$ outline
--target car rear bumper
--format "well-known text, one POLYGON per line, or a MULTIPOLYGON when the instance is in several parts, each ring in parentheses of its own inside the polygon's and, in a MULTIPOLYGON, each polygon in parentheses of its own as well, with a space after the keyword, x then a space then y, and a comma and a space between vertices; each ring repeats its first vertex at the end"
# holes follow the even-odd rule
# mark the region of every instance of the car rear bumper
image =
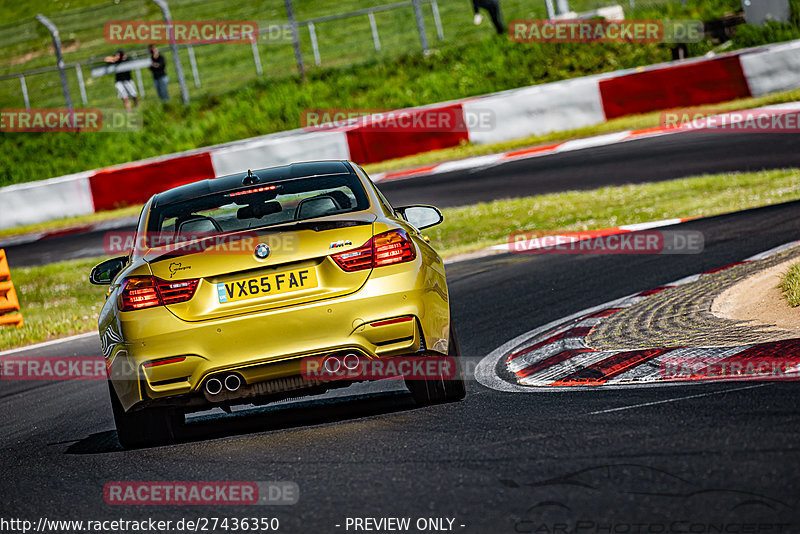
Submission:
MULTIPOLYGON (((390 267, 372 278, 358 291, 348 296, 254 314, 224 318, 194 323, 181 320, 163 307, 118 314, 123 341, 117 345, 111 364, 112 381, 125 410, 156 404, 168 404, 171 398, 185 403, 187 398, 201 396, 204 383, 211 376, 234 372, 242 378, 245 387, 301 377, 303 359, 341 351, 351 351, 370 359, 414 353, 426 348, 431 353, 446 354, 449 328, 449 310, 446 291, 431 290, 438 284, 421 283, 420 271, 390 267), (374 325, 389 319, 408 316, 411 320, 374 325), (410 289, 390 291, 399 287, 410 289)), ((446 288, 443 272, 440 287, 446 288)), ((310 381, 300 386, 315 387, 310 381)))

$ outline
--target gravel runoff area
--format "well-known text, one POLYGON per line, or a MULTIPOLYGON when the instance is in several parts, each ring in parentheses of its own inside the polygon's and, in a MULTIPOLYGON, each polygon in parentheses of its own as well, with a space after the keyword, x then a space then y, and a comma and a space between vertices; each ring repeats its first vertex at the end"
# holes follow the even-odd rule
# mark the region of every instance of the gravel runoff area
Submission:
POLYGON ((587 345, 598 350, 619 350, 687 346, 710 347, 749 344, 800 338, 800 310, 791 308, 779 292, 780 274, 800 259, 800 246, 764 259, 741 264, 704 276, 692 282, 664 290, 614 314, 594 327, 585 340, 587 345))

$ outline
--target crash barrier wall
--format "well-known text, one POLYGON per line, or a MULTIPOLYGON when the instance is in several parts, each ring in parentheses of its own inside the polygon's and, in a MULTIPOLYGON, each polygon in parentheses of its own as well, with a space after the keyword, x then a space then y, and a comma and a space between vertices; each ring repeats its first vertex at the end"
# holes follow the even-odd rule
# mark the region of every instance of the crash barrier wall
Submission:
POLYGON ((460 113, 462 118, 474 113, 491 113, 494 122, 491 128, 472 128, 467 121, 466 128, 408 130, 383 128, 380 121, 364 120, 350 125, 314 131, 299 129, 52 179, 0 188, 0 229, 93 212, 146 201, 154 193, 183 183, 296 161, 327 159, 350 159, 362 165, 458 145, 468 141, 481 144, 589 126, 619 116, 676 107, 701 105, 749 96, 756 96, 800 87, 800 40, 787 43, 742 50, 710 58, 698 58, 544 84, 398 112, 413 116, 424 116, 431 113, 460 113))
POLYGON ((597 86, 600 80, 626 74, 628 70, 573 79, 521 88, 467 100, 463 105, 466 114, 477 114, 489 109, 494 115, 495 127, 487 130, 475 130, 469 132, 469 140, 473 143, 481 144, 494 143, 557 131, 566 131, 601 123, 605 121, 601 96, 597 86))
POLYGON ((787 43, 763 48, 740 56, 740 63, 751 94, 756 97, 775 92, 798 87, 799 83, 798 78, 800 74, 800 40, 787 43))
POLYGON ((5 326, 14 326, 19 327, 23 326, 23 318, 20 309, 19 300, 16 293, 4 249, 0 249, 0 327, 5 326))
POLYGON ((659 110, 701 105, 737 99, 751 96, 738 56, 729 56, 711 59, 706 61, 672 66, 639 72, 599 81, 599 89, 606 120, 627 115, 645 113, 659 110))
POLYGON ((99 211, 111 209, 138 202, 143 202, 155 193, 181 185, 203 179, 214 178, 215 174, 209 153, 205 152, 174 158, 168 158, 143 164, 133 164, 115 168, 98 170, 88 178, 95 210, 99 211))

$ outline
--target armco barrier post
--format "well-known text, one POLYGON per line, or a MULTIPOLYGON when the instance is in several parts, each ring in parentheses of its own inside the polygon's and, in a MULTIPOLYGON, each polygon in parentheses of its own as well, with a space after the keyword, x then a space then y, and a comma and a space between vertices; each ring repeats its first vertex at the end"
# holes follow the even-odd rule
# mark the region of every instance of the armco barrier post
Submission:
POLYGON ((412 3, 418 31, 420 38, 422 49, 425 53, 429 49, 427 36, 425 28, 424 23, 420 2, 420 0, 412 0, 412 3))
POLYGON ((553 4, 553 0, 545 0, 546 7, 547 11, 547 16, 549 20, 553 20, 555 17, 555 12, 553 4))
POLYGON ((181 94, 182 101, 184 105, 188 105, 190 101, 188 91, 176 41, 172 29, 172 21, 170 11, 168 5, 165 0, 152 0, 160 9, 168 30, 171 51, 181 94))
POLYGON ((62 89, 65 100, 66 108, 72 110, 73 106, 69 87, 65 70, 65 66, 62 55, 60 36, 57 28, 48 18, 41 14, 37 14, 35 19, 43 25, 50 32, 52 39, 57 62, 57 66, 60 74, 62 89))
POLYGON ((10 276, 10 271, 4 250, 0 248, 0 326, 15 326, 19 327, 23 326, 23 319, 21 313, 18 313, 20 309, 19 301, 10 276))
POLYGON ((295 16, 293 7, 292 0, 285 0, 285 7, 288 20, 292 35, 293 47, 298 68, 298 72, 304 81, 306 78, 304 63, 300 44, 298 27, 295 16))

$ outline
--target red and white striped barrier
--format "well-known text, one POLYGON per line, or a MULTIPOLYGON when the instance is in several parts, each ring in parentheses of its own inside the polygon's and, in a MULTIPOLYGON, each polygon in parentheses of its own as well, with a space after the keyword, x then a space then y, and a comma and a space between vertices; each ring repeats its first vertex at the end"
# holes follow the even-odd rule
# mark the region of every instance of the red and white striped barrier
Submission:
MULTIPOLYGON (((608 73, 512 90, 468 99, 401 111, 405 115, 424 120, 431 114, 459 116, 465 128, 417 129, 384 129, 379 121, 365 121, 349 126, 318 131, 294 130, 52 179, 8 186, 0 189, 0 229, 94 212, 146 201, 153 193, 194 181, 297 161, 327 159, 349 159, 361 164, 372 163, 470 142, 481 144, 589 126, 624 115, 685 106, 695 106, 800 87, 800 40, 787 43, 739 51, 712 58, 700 58, 608 73), (466 118, 489 112, 494 118, 493 128, 473 127, 466 118)), ((436 166, 435 173, 506 159, 577 149, 666 131, 648 130, 613 134, 458 162, 451 162, 436 166)), ((433 171, 427 168, 380 175, 378 179, 389 179, 433 171)))
MULTIPOLYGON (((796 240, 738 262, 684 278, 657 288, 650 289, 587 309, 521 335, 503 345, 484 358, 476 368, 475 376, 484 386, 503 391, 526 392, 581 386, 636 386, 693 381, 736 379, 744 378, 729 372, 748 362, 763 363, 771 359, 789 365, 790 369, 785 378, 800 379, 800 339, 761 343, 703 347, 687 346, 643 348, 631 350, 599 350, 588 346, 585 340, 595 326, 624 309, 665 290, 692 282, 702 277, 744 263, 748 263, 770 257, 798 245, 796 240), (678 367, 713 368, 724 371, 718 374, 703 371, 686 373, 678 367), (497 368, 502 362, 516 384, 498 375, 497 368)), ((753 376, 754 379, 777 378, 774 376, 753 376)))
POLYGON ((370 177, 376 182, 391 181, 494 165, 507 162, 544 156, 595 147, 611 145, 644 138, 695 131, 704 127, 710 129, 714 123, 732 125, 751 117, 757 117, 763 115, 781 115, 781 112, 797 111, 800 107, 800 102, 789 103, 766 106, 750 110, 748 115, 738 112, 729 112, 705 118, 705 122, 699 121, 699 127, 692 123, 681 123, 674 126, 656 127, 634 130, 628 130, 584 138, 498 153, 479 156, 396 171, 373 173, 370 177))

